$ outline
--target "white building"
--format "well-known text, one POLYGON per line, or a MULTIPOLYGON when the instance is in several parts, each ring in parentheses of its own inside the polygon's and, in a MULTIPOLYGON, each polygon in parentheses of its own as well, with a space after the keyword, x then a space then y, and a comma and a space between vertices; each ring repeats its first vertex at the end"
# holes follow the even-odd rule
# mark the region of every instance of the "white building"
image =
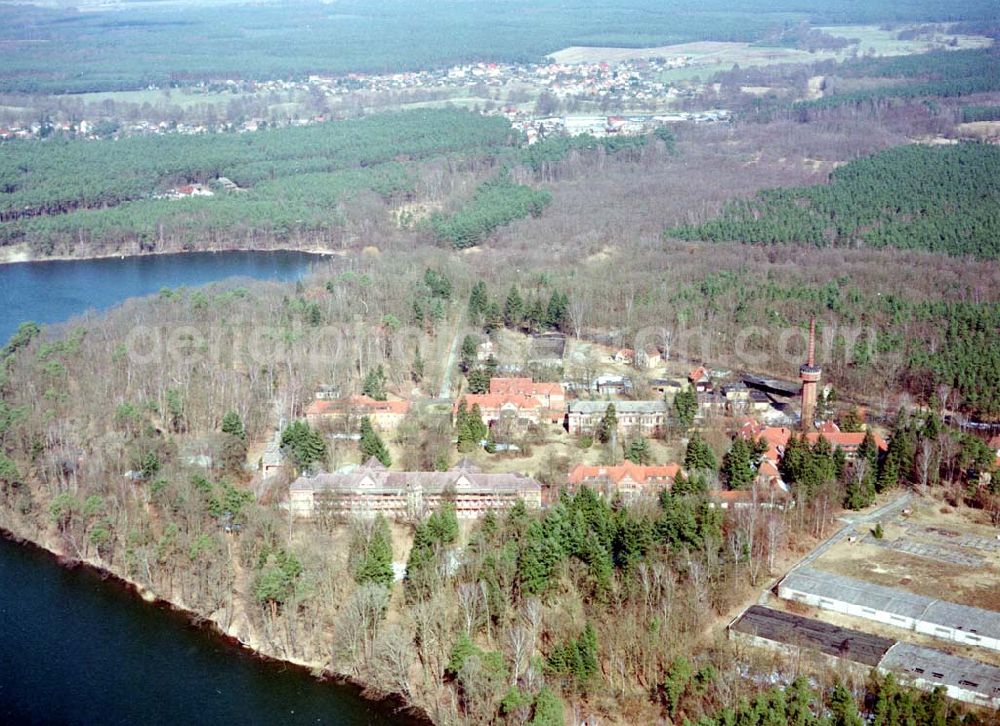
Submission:
POLYGON ((809 605, 879 622, 954 642, 1000 651, 1000 613, 932 598, 810 568, 800 568, 789 573, 779 585, 778 594, 783 599, 801 602, 809 605))

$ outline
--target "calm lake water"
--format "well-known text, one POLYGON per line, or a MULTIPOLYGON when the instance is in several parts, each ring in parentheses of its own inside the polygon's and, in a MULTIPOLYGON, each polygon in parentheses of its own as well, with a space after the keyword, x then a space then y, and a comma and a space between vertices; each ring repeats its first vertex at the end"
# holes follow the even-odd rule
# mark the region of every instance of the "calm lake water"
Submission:
POLYGON ((53 261, 0 265, 0 346, 22 321, 31 320, 40 323, 60 322, 91 309, 103 310, 129 298, 157 293, 162 287, 197 286, 232 277, 272 280, 293 280, 302 276, 312 263, 327 258, 300 252, 221 252, 177 254, 91 260, 53 261))
MULTIPOLYGON (((387 706, 366 701, 351 687, 318 682, 305 671, 260 660, 204 630, 191 626, 183 616, 141 601, 137 596, 85 569, 66 570, 43 552, 0 539, 0 724, 371 724, 406 723, 387 706)), ((289 281, 302 276, 317 257, 300 253, 247 253, 233 252, 82 261, 0 265, 0 345, 25 319, 43 323, 57 322, 90 309, 106 309, 131 296, 151 294, 165 286, 200 285, 234 276, 289 281)))

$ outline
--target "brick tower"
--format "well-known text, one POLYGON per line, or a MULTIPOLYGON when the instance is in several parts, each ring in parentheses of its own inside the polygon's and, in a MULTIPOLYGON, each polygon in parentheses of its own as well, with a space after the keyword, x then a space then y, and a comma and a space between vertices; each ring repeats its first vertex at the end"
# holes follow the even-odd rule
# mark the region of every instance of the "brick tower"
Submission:
POLYGON ((810 321, 810 330, 807 362, 800 367, 800 378, 802 385, 801 425, 804 430, 811 430, 814 425, 817 399, 817 389, 821 376, 822 371, 821 367, 815 364, 815 318, 810 321))

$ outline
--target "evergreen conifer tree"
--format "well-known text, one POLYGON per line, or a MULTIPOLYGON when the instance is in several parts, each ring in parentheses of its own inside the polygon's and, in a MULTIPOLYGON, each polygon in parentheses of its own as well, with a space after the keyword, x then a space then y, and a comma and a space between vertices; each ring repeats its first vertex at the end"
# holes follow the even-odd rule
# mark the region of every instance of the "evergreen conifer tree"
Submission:
POLYGON ((361 438, 359 443, 362 457, 365 461, 373 457, 387 467, 391 466, 391 456, 388 449, 379 435, 374 429, 368 416, 361 418, 361 424, 360 428, 361 438))

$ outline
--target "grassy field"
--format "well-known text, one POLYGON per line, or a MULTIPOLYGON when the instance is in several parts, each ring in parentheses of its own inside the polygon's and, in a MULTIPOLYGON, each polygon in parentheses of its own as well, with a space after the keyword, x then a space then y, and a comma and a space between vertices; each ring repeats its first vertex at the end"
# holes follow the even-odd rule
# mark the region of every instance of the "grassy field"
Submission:
POLYGON ((995 530, 990 527, 983 512, 969 509, 956 510, 930 501, 919 503, 911 516, 898 523, 884 523, 886 541, 905 539, 946 547, 960 553, 973 554, 983 559, 979 566, 960 565, 880 547, 860 539, 854 543, 844 540, 816 561, 816 568, 890 587, 897 587, 929 597, 942 597, 943 592, 950 601, 994 610, 1000 607, 1000 553, 948 543, 949 537, 970 536, 988 541, 995 537, 995 530), (935 537, 922 530, 928 526, 955 534, 935 537))
POLYGON ((626 58, 655 55, 673 56, 682 55, 693 56, 692 66, 662 72, 660 79, 665 82, 687 81, 697 77, 703 80, 718 72, 727 71, 737 64, 742 67, 769 65, 783 63, 808 63, 825 60, 843 60, 853 55, 869 53, 879 56, 903 55, 927 52, 932 50, 963 49, 989 47, 993 40, 984 36, 962 35, 945 35, 945 25, 921 26, 934 29, 932 38, 919 40, 898 40, 899 32, 918 26, 903 26, 888 30, 872 25, 853 25, 849 26, 825 26, 817 29, 830 35, 859 41, 841 50, 810 52, 793 48, 770 47, 743 43, 712 42, 683 44, 642 50, 636 49, 565 49, 553 57, 592 59, 602 56, 626 58), (958 45, 948 46, 948 41, 954 37, 958 45))
POLYGON ((188 107, 199 104, 226 104, 234 100, 255 97, 259 94, 245 93, 197 93, 184 89, 163 90, 159 89, 148 89, 132 91, 114 91, 77 94, 72 97, 88 103, 100 103, 106 101, 141 104, 146 103, 153 105, 167 105, 188 107))

